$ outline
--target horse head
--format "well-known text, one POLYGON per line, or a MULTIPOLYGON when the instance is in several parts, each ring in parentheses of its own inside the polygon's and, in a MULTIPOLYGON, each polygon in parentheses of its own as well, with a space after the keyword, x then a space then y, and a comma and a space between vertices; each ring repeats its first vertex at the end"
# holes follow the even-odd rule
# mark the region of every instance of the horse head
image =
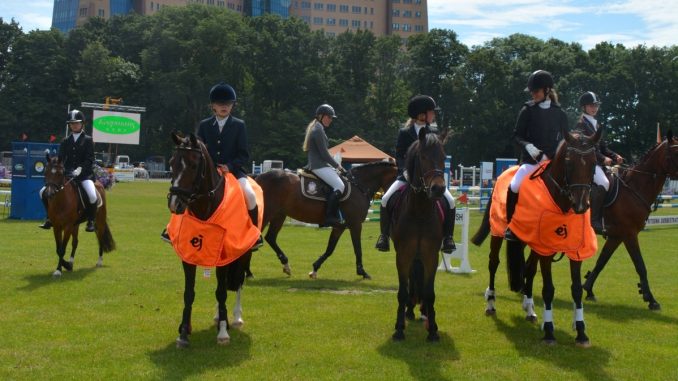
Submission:
POLYGON ((447 136, 445 131, 440 138, 435 134, 429 133, 422 128, 419 132, 418 139, 409 148, 406 157, 406 167, 410 185, 415 192, 424 192, 429 199, 438 199, 442 197, 446 189, 444 174, 444 165, 446 157, 443 146, 447 136))
MULTIPOLYGON (((563 133, 564 139, 561 143, 552 162, 552 169, 549 174, 554 179, 553 183, 558 190, 558 194, 568 200, 567 210, 571 207, 575 213, 580 214, 585 213, 589 207, 589 196, 596 164, 596 146, 602 136, 603 128, 601 127, 590 137, 579 131, 563 133)), ((563 204, 558 204, 563 208, 563 204)))
POLYGON ((208 166, 212 164, 207 159, 208 155, 204 146, 196 137, 192 132, 188 137, 179 132, 173 131, 171 137, 175 144, 175 150, 169 162, 171 171, 171 185, 168 196, 168 207, 172 213, 181 214, 198 197, 202 182, 206 177, 208 166))
POLYGON ((44 173, 45 187, 45 196, 49 198, 61 190, 64 186, 66 182, 66 177, 65 168, 62 162, 60 161, 58 156, 49 157, 51 156, 46 153, 46 164, 44 173))

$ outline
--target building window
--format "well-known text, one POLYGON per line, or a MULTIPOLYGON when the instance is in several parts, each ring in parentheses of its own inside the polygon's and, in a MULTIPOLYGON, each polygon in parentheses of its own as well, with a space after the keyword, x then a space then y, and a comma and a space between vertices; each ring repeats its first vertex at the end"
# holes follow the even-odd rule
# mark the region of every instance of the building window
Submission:
POLYGON ((223 7, 225 6, 225 2, 222 0, 218 0, 217 3, 217 4, 219 7, 223 7))
POLYGON ((339 21, 339 25, 343 27, 347 27, 348 25, 348 20, 346 19, 340 19, 339 21))
POLYGON ((404 25, 403 23, 402 30, 406 32, 407 32, 411 31, 411 27, 410 24, 405 23, 404 25))
POLYGON ((340 5, 340 12, 347 13, 348 11, 348 5, 340 5))
POLYGON ((99 9, 98 12, 98 16, 103 18, 105 16, 105 12, 104 9, 99 9))
POLYGON ((412 0, 403 0, 403 4, 412 4, 412 0))
POLYGON ((313 17, 313 23, 317 25, 322 25, 323 23, 323 18, 321 17, 313 17))
POLYGON ((418 11, 416 12, 415 13, 415 17, 417 18, 421 18, 421 13, 422 12, 418 11))
POLYGON ((352 20, 351 25, 352 27, 356 28, 360 28, 360 20, 352 20))
POLYGON ((207 4, 210 5, 214 5, 214 0, 207 0, 207 4))
POLYGON ((412 12, 409 10, 405 10, 403 13, 403 17, 408 17, 408 18, 412 17, 412 12))
POLYGON ((352 13, 357 13, 357 14, 361 13, 362 8, 359 6, 352 6, 352 13))
POLYGON ((302 16, 302 19, 305 23, 310 24, 310 16, 302 16))
POLYGON ((336 12, 336 4, 327 4, 326 10, 329 12, 336 12))
POLYGON ((314 3, 314 9, 317 10, 323 10, 324 8, 324 4, 322 3, 314 3))
POLYGON ((392 29, 395 30, 399 30, 400 28, 400 24, 398 23, 393 23, 392 25, 392 29))
POLYGON ((335 32, 326 32, 325 35, 329 37, 335 37, 335 32))
POLYGON ((84 17, 87 16, 87 9, 85 6, 84 8, 80 8, 79 11, 79 15, 80 17, 84 17))
POLYGON ((392 12, 392 16, 395 17, 399 17, 400 15, 400 10, 398 9, 393 9, 392 12))
POLYGON ((421 0, 415 0, 416 5, 417 4, 421 4, 421 0))
POLYGON ((302 1, 301 4, 301 8, 304 9, 310 9, 311 7, 311 3, 307 1, 302 1))
POLYGON ((374 8, 370 8, 370 12, 373 16, 374 12, 374 8))
POLYGON ((392 3, 400 3, 400 0, 392 0, 392 3))
POLYGON ((414 27, 416 32, 423 32, 423 26, 421 25, 415 25, 414 27))
POLYGON ((334 18, 327 18, 326 21, 326 25, 336 25, 336 19, 334 18))
POLYGON ((228 6, 227 7, 232 10, 235 10, 235 4, 233 3, 228 3, 228 6))

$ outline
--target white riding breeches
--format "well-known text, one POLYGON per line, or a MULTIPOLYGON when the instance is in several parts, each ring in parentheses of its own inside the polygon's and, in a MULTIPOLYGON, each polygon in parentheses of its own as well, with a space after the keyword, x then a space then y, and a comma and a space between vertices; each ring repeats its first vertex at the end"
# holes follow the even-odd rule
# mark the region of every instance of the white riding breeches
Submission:
POLYGON ((247 178, 248 177, 243 177, 238 179, 239 184, 244 194, 247 207, 248 211, 254 209, 257 205, 256 200, 256 196, 252 187, 247 178))
POLYGON ((598 185, 602 186, 607 192, 609 189, 610 184, 608 179, 601 167, 602 166, 596 165, 594 175, 593 182, 598 185))
POLYGON ((510 190, 514 193, 518 193, 520 187, 525 177, 533 173, 538 166, 538 164, 533 164, 523 163, 519 168, 512 179, 510 185, 510 190))
POLYGON ((322 167, 324 168, 315 169, 311 170, 314 174, 325 182, 332 187, 334 191, 344 192, 345 186, 341 179, 334 168, 328 167, 322 167))
MULTIPOLYGON (((389 200, 392 195, 399 189, 407 182, 400 180, 396 180, 382 196, 381 201, 381 206, 386 207, 389 200)), ((444 197, 445 197, 449 205, 450 209, 454 209, 456 205, 453 197, 447 188, 444 193, 444 197)))
POLYGON ((81 185, 87 194, 88 199, 90 204, 94 204, 97 200, 96 189, 93 181, 88 179, 86 180, 81 181, 81 185))

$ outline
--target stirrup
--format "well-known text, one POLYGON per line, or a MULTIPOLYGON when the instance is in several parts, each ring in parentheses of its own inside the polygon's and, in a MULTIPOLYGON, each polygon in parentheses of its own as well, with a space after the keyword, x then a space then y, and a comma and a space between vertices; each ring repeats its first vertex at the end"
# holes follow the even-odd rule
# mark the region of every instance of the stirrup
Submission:
POLYGON ((163 241, 171 244, 171 240, 168 233, 166 229, 164 229, 162 233, 160 235, 161 240, 163 240, 163 241))
POLYGON ((40 228, 47 230, 51 229, 52 225, 50 220, 48 218, 44 223, 38 226, 40 228))
POLYGON ((508 241, 519 241, 519 240, 512 231, 508 228, 507 228, 504 234, 504 239, 508 241))
POLYGON ((389 237, 387 235, 381 234, 380 235, 375 246, 376 249, 383 252, 387 252, 390 251, 389 237))
POLYGON ((251 249, 254 250, 256 250, 262 247, 263 245, 263 239, 261 235, 260 234, 257 240, 254 245, 253 245, 251 249))
POLYGON ((441 251, 445 254, 452 254, 452 252, 456 250, 456 246, 455 244, 452 236, 446 236, 443 238, 443 242, 441 251))
POLYGON ((88 221, 85 230, 87 232, 94 232, 95 230, 95 226, 93 221, 88 221))

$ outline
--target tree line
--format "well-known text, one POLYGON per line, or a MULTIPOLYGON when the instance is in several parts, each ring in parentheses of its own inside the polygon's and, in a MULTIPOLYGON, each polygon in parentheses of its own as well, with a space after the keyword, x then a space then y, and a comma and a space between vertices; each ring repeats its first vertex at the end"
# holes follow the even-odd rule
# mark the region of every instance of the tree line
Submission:
MULTIPOLYGON (((454 30, 433 29, 427 34, 414 35, 404 46, 398 36, 376 37, 369 31, 348 32, 332 37, 311 29, 302 21, 295 18, 285 20, 273 15, 245 18, 228 10, 199 5, 168 7, 151 16, 127 15, 104 20, 96 18, 64 35, 57 30, 24 32, 15 21, 0 20, 0 149, 5 150, 24 131, 31 141, 47 141, 50 135, 64 136, 67 104, 78 108, 81 102, 103 103, 106 96, 123 98, 124 105, 144 106, 140 145, 118 148, 138 161, 152 154, 168 157, 173 146, 168 135, 173 130, 193 132, 200 120, 210 115, 208 93, 211 86, 222 81, 232 84, 239 95, 234 114, 246 121, 252 160, 281 159, 289 169, 306 163, 301 147, 306 127, 319 103, 331 103, 340 117, 327 132, 332 145, 357 135, 393 156, 396 136, 405 121, 407 100, 415 94, 431 94, 439 104, 438 127, 451 129, 453 135, 445 148, 455 164, 471 165, 501 157, 517 157, 511 138, 517 113, 529 96, 524 91, 528 75, 538 68, 552 72, 561 103, 573 127, 581 114, 576 101, 583 91, 595 91, 603 101, 599 116, 611 148, 630 159, 640 156, 654 143, 657 122, 664 130, 678 125, 678 47, 628 47, 603 42, 586 52, 580 44, 551 39, 546 41, 523 34, 515 34, 470 47, 460 43, 454 30)), ((97 151, 107 150, 107 145, 96 144, 97 151)))

